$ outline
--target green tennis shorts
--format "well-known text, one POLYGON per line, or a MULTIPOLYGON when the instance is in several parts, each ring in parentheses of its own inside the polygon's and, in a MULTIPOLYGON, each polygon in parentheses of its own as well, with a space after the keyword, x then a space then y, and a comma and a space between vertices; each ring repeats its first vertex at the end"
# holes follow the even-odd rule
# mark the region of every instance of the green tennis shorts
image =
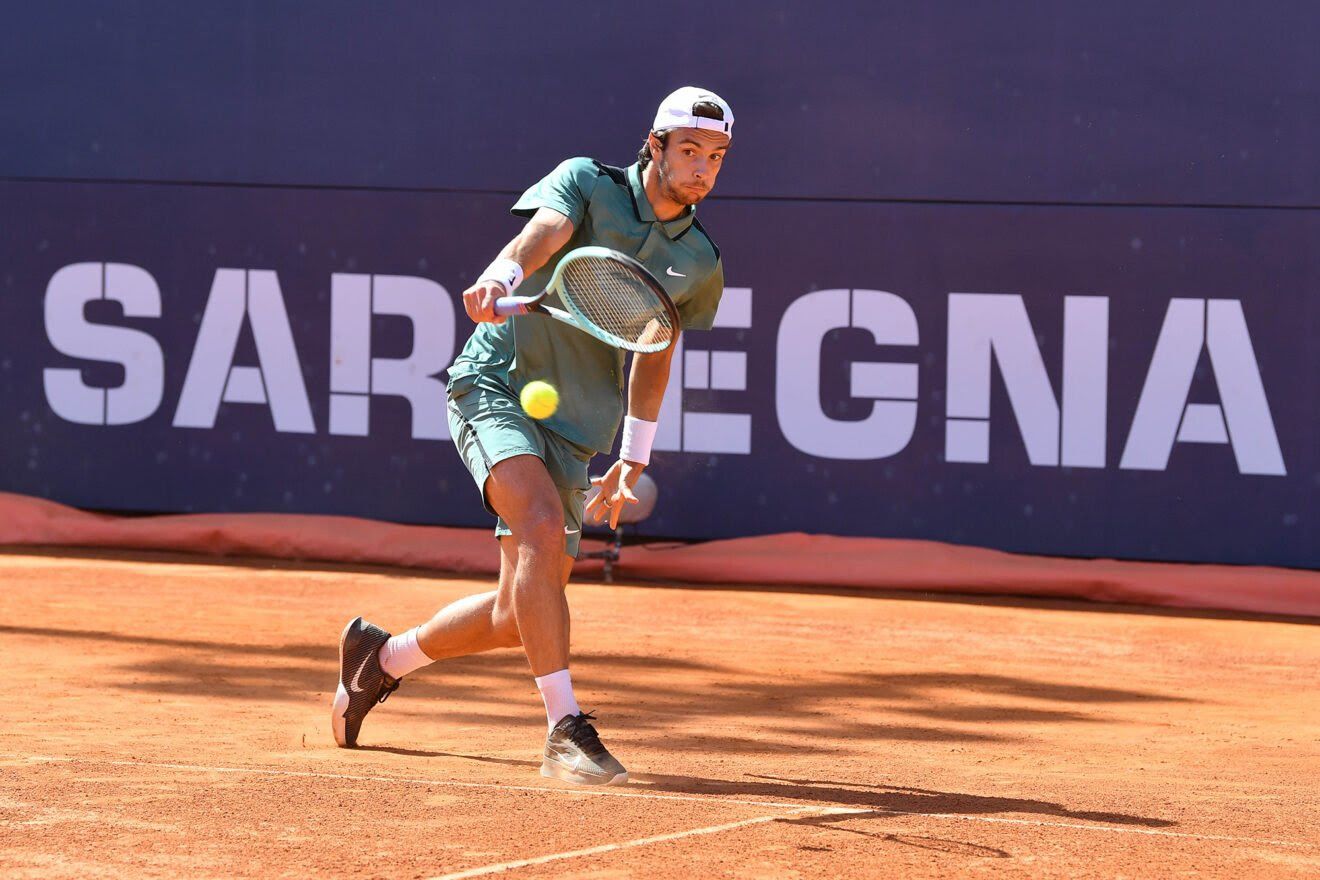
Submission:
POLYGON ((451 435, 462 458, 481 492, 485 508, 498 518, 494 534, 498 537, 513 534, 508 525, 492 507, 486 493, 486 483, 492 469, 501 461, 519 455, 534 455, 542 460, 559 493, 564 515, 566 553, 574 558, 578 554, 586 495, 589 488, 588 464, 595 451, 574 443, 543 427, 524 412, 512 390, 490 377, 464 376, 450 381, 447 411, 451 435))

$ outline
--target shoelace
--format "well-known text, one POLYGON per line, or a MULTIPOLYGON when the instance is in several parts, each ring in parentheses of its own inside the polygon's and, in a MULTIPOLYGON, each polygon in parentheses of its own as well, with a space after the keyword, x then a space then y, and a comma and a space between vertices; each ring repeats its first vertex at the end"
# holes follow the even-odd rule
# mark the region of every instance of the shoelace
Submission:
POLYGON ((599 740, 598 733, 590 722, 596 720, 594 712, 580 712, 574 719, 568 731, 569 738, 580 748, 586 748, 592 746, 603 748, 599 740))
POLYGON ((393 684, 388 684, 389 679, 383 676, 382 681, 382 691, 376 700, 377 704, 385 702, 390 695, 399 688, 402 679, 393 679, 393 684))

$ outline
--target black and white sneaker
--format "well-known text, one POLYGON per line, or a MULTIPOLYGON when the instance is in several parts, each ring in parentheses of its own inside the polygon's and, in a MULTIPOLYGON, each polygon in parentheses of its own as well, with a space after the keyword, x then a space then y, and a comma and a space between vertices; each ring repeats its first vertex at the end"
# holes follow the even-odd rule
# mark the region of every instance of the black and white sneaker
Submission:
POLYGON ((548 734, 540 775, 583 785, 606 785, 627 783, 628 772, 608 751, 600 741, 597 732, 590 722, 595 718, 588 712, 563 717, 548 734))
POLYGON ((391 636, 379 627, 366 622, 359 616, 348 623, 341 636, 339 647, 340 663, 340 677, 332 707, 332 728, 335 741, 341 747, 355 747, 362 722, 367 714, 377 703, 382 702, 399 687, 400 681, 387 675, 381 667, 378 654, 381 648, 391 636))

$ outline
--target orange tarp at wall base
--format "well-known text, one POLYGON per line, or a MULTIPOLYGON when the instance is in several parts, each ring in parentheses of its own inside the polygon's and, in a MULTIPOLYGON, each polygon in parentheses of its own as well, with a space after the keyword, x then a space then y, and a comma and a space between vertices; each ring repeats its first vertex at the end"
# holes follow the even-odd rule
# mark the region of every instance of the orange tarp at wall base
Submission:
MULTIPOLYGON (((1320 617, 1320 573, 1264 567, 1064 559, 1023 555, 929 541, 846 537, 792 533, 675 546, 626 548, 616 571, 621 578, 706 584, 823 587, 1033 596, 1320 617)), ((121 517, 89 513, 35 498, 0 492, 0 545, 48 545, 177 551, 230 556, 255 556, 424 568, 467 574, 494 574, 498 568, 498 550, 489 530, 399 525, 350 517, 282 514, 203 514, 121 517)), ((601 562, 583 559, 575 569, 586 576, 600 572, 601 562)))

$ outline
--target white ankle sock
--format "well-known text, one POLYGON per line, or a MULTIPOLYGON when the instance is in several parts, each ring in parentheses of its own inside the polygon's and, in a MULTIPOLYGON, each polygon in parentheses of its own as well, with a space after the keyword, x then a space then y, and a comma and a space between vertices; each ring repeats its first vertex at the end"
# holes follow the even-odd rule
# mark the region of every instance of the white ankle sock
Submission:
POLYGON ((418 645, 418 626, 403 633, 390 638, 380 649, 379 658, 383 670, 390 676, 397 679, 434 662, 418 645))
POLYGON ((567 668, 544 676, 536 677, 535 681, 545 704, 548 726, 552 729, 557 722, 566 716, 579 714, 580 709, 574 695, 569 671, 567 668))

